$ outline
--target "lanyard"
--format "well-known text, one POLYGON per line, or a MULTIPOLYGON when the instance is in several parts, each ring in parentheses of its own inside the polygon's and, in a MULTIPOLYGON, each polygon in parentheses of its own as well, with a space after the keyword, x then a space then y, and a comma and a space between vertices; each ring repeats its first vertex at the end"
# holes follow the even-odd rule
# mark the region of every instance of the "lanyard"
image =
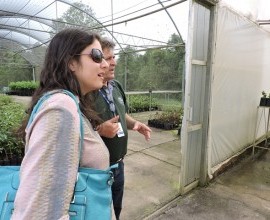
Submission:
POLYGON ((105 101, 106 101, 109 106, 110 110, 113 114, 114 116, 116 115, 115 104, 114 104, 112 92, 113 88, 114 87, 110 84, 108 84, 108 87, 102 87, 99 91, 103 97, 105 101))

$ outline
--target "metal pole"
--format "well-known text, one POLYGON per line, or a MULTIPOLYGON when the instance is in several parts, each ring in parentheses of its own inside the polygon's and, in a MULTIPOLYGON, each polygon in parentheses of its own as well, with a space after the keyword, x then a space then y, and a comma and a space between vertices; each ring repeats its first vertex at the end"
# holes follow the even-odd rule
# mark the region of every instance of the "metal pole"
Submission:
POLYGON ((149 105, 149 111, 153 110, 151 109, 152 105, 152 90, 150 88, 149 93, 150 102, 149 105))
POLYGON ((167 10, 168 9, 164 7, 163 3, 159 0, 158 1, 169 17, 173 24, 180 38, 181 42, 183 42, 183 40, 179 30, 177 27, 177 26, 174 21, 170 14, 167 10))
POLYGON ((112 28, 112 37, 114 32, 113 31, 113 21, 114 23, 113 18, 113 0, 111 0, 111 15, 112 25, 111 30, 112 28))
POLYGON ((127 89, 127 70, 128 72, 127 63, 127 56, 128 56, 125 52, 125 68, 124 83, 124 90, 126 93, 127 89))
MULTIPOLYGON (((56 12, 56 20, 58 20, 58 5, 56 0, 55 14, 56 12)), ((57 22, 55 22, 56 26, 56 33, 58 33, 59 28, 58 27, 59 23, 57 22)))
MULTIPOLYGON (((184 108, 185 96, 184 91, 185 93, 185 60, 183 60, 182 65, 183 63, 182 76, 182 80, 181 78, 182 82, 181 95, 182 97, 181 104, 182 106, 180 107, 184 108)), ((185 58, 185 55, 184 56, 185 58)))
POLYGON ((35 74, 35 67, 32 67, 32 71, 33 81, 36 81, 35 74))

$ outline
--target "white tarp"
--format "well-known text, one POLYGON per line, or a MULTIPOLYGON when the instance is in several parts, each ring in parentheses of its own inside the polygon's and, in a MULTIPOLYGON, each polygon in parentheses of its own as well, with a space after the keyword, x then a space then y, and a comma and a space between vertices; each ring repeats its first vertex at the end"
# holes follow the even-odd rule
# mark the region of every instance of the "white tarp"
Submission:
MULTIPOLYGON (((256 123, 256 113, 262 90, 270 94, 270 33, 262 29, 255 23, 240 15, 223 5, 219 5, 217 12, 217 20, 215 34, 215 43, 213 62, 211 89, 211 99, 208 143, 209 155, 209 170, 211 175, 220 164, 252 144, 253 140, 256 123)), ((262 120, 258 137, 264 133, 262 120)))

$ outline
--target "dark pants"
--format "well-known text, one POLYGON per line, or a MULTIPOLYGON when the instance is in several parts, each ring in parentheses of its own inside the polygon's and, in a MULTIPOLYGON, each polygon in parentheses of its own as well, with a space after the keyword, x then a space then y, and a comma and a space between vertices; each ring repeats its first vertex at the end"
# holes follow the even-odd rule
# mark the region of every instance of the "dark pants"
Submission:
POLYGON ((113 203, 116 219, 119 220, 122 207, 122 203, 124 190, 124 165, 123 161, 120 161, 118 164, 118 168, 112 169, 112 171, 114 174, 114 182, 112 186, 112 195, 113 203))

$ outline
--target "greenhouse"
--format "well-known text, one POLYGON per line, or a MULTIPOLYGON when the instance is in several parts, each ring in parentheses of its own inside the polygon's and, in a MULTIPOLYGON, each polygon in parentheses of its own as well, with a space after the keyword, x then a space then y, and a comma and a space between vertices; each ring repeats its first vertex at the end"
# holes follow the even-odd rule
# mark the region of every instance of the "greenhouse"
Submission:
POLYGON ((137 200, 131 195, 132 187, 136 187, 138 197, 144 202, 134 205, 134 210, 124 214, 125 218, 143 219, 175 198, 186 193, 199 186, 205 186, 238 160, 269 150, 269 145, 263 145, 268 141, 270 111, 268 106, 260 103, 263 90, 270 98, 270 80, 269 69, 270 43, 269 14, 263 9, 270 4, 265 0, 251 1, 242 0, 237 3, 232 0, 167 0, 129 1, 87 0, 78 2, 74 0, 20 0, 0 0, 0 88, 2 93, 10 89, 10 83, 18 81, 38 81, 47 46, 54 35, 63 29, 72 27, 97 32, 102 36, 110 38, 116 43, 115 53, 117 58, 116 79, 122 84, 129 101, 130 114, 138 113, 140 108, 153 113, 151 117, 160 116, 160 112, 168 108, 181 116, 181 123, 172 129, 173 136, 168 137, 159 132, 150 144, 143 144, 136 140, 130 142, 130 151, 127 156, 127 172, 132 173, 125 190, 130 199, 126 202, 130 206, 137 200), (147 179, 148 172, 155 176, 158 168, 169 176, 157 176, 143 186, 132 184, 137 173, 143 179, 147 179), (162 188, 171 187, 171 191, 159 191, 152 187, 156 184, 162 188), (154 146, 159 146, 162 150, 149 153, 154 146), (163 167, 156 164, 155 157, 164 162, 163 167), (140 170, 142 166, 146 166, 149 170, 140 170), (145 97, 137 99, 133 95, 145 97), (145 191, 153 194, 145 196, 145 191), (143 108, 141 105, 144 100, 146 104, 143 108), (141 209, 143 213, 135 213, 141 209), (139 103, 141 107, 135 107, 139 103), (135 153, 139 153, 131 159, 135 153))

